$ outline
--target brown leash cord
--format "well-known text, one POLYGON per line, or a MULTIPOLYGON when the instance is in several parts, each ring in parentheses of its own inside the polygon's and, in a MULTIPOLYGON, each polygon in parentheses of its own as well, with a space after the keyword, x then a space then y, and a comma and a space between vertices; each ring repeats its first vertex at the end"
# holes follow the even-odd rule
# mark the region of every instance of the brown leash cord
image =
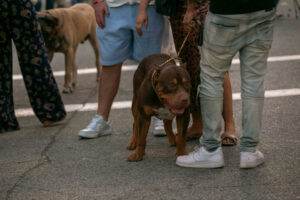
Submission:
MULTIPOLYGON (((161 67, 165 65, 169 62, 176 59, 178 60, 181 65, 182 63, 182 59, 179 57, 182 50, 192 30, 189 30, 189 31, 184 40, 178 52, 176 57, 172 57, 167 60, 163 63, 158 66, 161 67)), ((154 84, 154 80, 157 79, 158 75, 157 70, 154 70, 152 74, 151 80, 152 84, 152 86, 160 101, 162 100, 159 97, 159 96, 156 91, 154 84)))
POLYGON ((177 59, 181 65, 182 63, 182 59, 180 58, 180 54, 189 36, 191 32, 191 29, 186 36, 178 52, 176 57, 172 58, 172 57, 168 59, 168 60, 163 63, 159 65, 159 67, 163 66, 172 60, 173 60, 177 59))

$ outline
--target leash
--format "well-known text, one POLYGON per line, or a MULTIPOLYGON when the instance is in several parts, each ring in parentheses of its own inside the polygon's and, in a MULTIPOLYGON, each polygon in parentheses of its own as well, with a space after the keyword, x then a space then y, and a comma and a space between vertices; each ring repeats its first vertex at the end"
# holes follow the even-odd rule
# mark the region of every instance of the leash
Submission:
POLYGON ((180 58, 180 54, 189 36, 191 32, 191 31, 190 29, 184 40, 178 52, 176 57, 172 57, 168 59, 168 60, 158 66, 161 67, 165 65, 172 60, 173 60, 177 59, 181 65, 182 63, 182 59, 180 58))
MULTIPOLYGON (((192 30, 193 29, 190 29, 185 38, 177 54, 177 56, 173 57, 170 58, 158 66, 161 67, 162 67, 171 61, 177 59, 180 64, 182 64, 182 59, 180 58, 180 54, 190 34, 192 30)), ((155 87, 155 83, 154 83, 157 79, 159 75, 157 70, 154 69, 152 74, 151 79, 152 87, 160 101, 161 103, 162 101, 162 100, 159 96, 157 92, 155 87)))

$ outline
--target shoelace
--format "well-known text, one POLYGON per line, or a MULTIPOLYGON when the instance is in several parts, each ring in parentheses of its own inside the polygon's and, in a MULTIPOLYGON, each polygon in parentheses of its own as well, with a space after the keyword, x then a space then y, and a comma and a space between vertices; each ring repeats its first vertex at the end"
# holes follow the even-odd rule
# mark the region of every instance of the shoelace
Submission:
MULTIPOLYGON (((88 126, 89 129, 91 129, 96 126, 98 127, 99 126, 98 123, 99 119, 95 118, 93 118, 91 122, 88 126)), ((103 123, 100 123, 100 128, 102 124, 103 123)))

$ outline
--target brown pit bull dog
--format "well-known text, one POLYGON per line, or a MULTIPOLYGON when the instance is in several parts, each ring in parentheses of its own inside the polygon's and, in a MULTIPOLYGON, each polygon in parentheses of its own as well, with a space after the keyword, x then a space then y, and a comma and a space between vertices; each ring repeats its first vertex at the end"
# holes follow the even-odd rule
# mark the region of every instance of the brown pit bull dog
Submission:
POLYGON ((86 40, 89 40, 94 50, 96 57, 97 79, 98 81, 100 66, 100 59, 99 48, 96 35, 96 29, 97 25, 93 8, 88 4, 83 3, 79 3, 69 8, 60 8, 43 11, 37 13, 37 14, 41 27, 45 40, 47 52, 49 56, 50 63, 55 52, 60 52, 64 53, 65 57, 65 74, 64 93, 69 93, 73 92, 77 82, 77 66, 75 56, 78 45, 86 40))
POLYGON ((154 54, 143 59, 134 75, 133 82, 134 94, 132 104, 132 111, 134 119, 133 128, 133 134, 127 146, 127 148, 131 150, 136 149, 133 153, 129 155, 128 160, 131 161, 141 161, 145 153, 146 139, 151 120, 152 115, 164 120, 164 126, 170 145, 176 145, 176 156, 182 155, 186 154, 185 143, 185 136, 189 122, 190 88, 191 88, 190 77, 184 66, 186 65, 177 66, 174 60, 164 63, 171 58, 164 54, 154 54), (176 139, 172 129, 172 119, 176 116, 177 127, 178 133, 176 139))

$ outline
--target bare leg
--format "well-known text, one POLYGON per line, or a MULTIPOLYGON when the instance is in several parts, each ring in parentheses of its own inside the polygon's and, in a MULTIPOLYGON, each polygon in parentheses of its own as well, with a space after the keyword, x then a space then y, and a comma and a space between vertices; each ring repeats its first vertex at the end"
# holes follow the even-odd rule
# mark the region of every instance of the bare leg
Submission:
POLYGON ((225 74, 225 79, 223 87, 224 87, 224 91, 223 96, 224 96, 223 101, 223 116, 225 123, 225 130, 223 135, 222 144, 225 145, 232 145, 236 144, 236 139, 233 139, 236 137, 235 128, 235 124, 233 116, 233 112, 232 95, 232 91, 230 79, 228 73, 225 74))
POLYGON ((111 66, 105 66, 101 67, 100 74, 100 78, 98 90, 98 107, 97 114, 102 116, 105 121, 109 120, 108 119, 112 104, 115 97, 117 93, 119 87, 121 72, 122 63, 111 66))
POLYGON ((195 111, 191 113, 192 115, 192 125, 188 128, 187 133, 187 137, 186 135, 187 140, 189 140, 201 137, 202 135, 202 131, 203 127, 201 113, 200 111, 195 111))

